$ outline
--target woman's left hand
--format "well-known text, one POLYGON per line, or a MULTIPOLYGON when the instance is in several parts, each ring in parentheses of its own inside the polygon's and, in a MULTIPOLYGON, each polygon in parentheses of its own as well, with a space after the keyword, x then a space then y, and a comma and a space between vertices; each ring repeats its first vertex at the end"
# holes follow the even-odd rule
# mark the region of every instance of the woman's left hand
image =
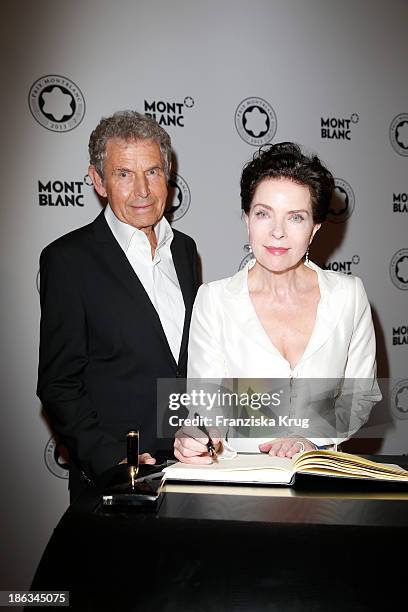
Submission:
POLYGON ((316 446, 306 438, 296 437, 298 438, 279 438, 260 444, 258 449, 263 453, 267 453, 272 456, 285 457, 291 458, 296 454, 313 450, 316 450, 316 446))

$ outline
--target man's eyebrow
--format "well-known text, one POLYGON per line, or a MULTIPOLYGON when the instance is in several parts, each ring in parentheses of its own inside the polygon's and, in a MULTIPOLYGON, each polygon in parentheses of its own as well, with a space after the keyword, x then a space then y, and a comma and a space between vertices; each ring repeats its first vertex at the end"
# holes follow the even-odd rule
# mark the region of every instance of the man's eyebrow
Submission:
POLYGON ((124 166, 123 167, 121 166, 117 166, 119 167, 114 167, 113 170, 116 171, 121 171, 132 172, 132 170, 124 166))

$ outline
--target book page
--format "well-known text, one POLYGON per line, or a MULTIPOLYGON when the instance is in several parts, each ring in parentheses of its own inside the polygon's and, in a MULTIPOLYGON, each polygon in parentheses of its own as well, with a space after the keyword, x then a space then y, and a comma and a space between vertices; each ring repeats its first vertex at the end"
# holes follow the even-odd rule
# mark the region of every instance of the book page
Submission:
POLYGON ((322 450, 324 451, 311 451, 303 454, 298 457, 295 462, 295 471, 305 473, 321 475, 356 478, 366 478, 380 480, 405 481, 408 482, 408 472, 398 466, 385 464, 372 461, 359 456, 346 453, 322 450))
POLYGON ((240 454, 233 458, 226 461, 220 460, 210 465, 200 466, 189 464, 178 463, 164 469, 166 480, 193 480, 209 482, 222 482, 263 483, 290 484, 294 473, 292 460, 287 458, 274 457, 264 454, 258 453, 256 454, 240 454))

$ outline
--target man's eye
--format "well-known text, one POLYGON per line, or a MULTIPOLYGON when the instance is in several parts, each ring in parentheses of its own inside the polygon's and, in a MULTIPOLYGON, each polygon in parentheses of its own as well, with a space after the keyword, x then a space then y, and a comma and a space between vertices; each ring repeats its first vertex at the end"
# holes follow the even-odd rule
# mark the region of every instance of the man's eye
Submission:
POLYGON ((129 173, 126 171, 122 170, 118 172, 118 174, 120 178, 124 178, 128 177, 129 173))
POLYGON ((259 217, 263 218, 261 217, 266 217, 267 215, 266 211, 260 210, 255 213, 255 216, 259 217))
POLYGON ((152 168, 150 169, 149 169, 147 173, 149 176, 158 174, 160 169, 158 168, 152 168))

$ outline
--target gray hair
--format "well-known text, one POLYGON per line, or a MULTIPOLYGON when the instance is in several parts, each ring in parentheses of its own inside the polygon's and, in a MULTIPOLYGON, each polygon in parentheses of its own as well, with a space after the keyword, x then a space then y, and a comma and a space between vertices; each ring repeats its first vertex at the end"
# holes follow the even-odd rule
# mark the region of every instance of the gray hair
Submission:
POLYGON ((136 140, 152 140, 158 144, 160 149, 165 177, 168 182, 170 173, 172 152, 171 145, 171 140, 169 134, 153 119, 135 111, 126 110, 124 111, 119 111, 107 118, 102 118, 98 125, 91 134, 88 147, 90 159, 90 164, 94 166, 102 179, 104 176, 103 166, 106 155, 106 148, 108 140, 112 138, 117 138, 127 141, 136 140))

